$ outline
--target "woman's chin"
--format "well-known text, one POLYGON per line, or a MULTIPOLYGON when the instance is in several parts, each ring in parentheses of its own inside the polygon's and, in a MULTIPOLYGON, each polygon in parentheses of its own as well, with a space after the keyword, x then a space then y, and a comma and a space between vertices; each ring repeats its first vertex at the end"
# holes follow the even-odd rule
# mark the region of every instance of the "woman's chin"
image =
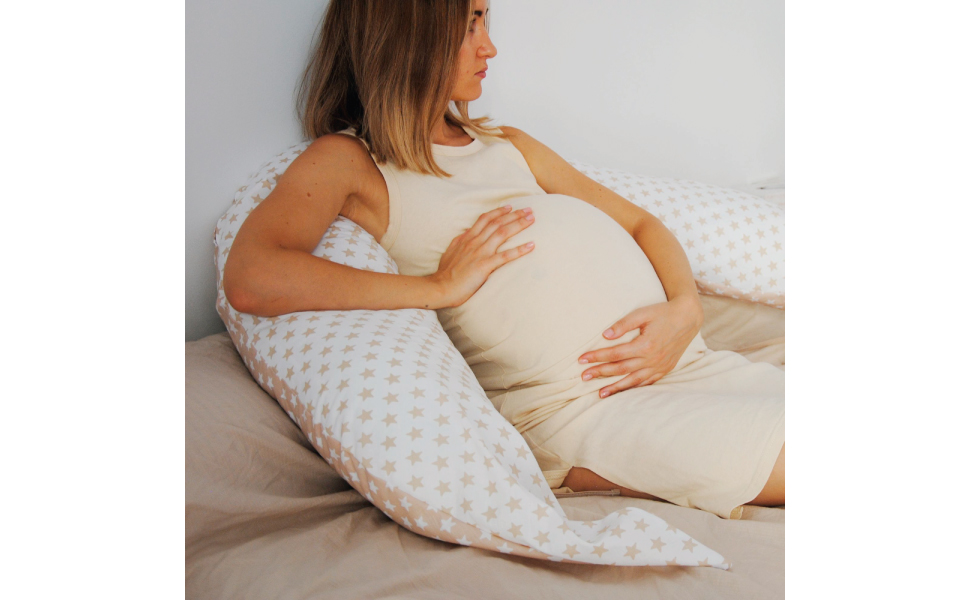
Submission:
POLYGON ((480 82, 476 85, 477 89, 465 89, 460 93, 453 95, 451 100, 457 102, 463 101, 466 102, 470 102, 479 99, 484 91, 480 82))

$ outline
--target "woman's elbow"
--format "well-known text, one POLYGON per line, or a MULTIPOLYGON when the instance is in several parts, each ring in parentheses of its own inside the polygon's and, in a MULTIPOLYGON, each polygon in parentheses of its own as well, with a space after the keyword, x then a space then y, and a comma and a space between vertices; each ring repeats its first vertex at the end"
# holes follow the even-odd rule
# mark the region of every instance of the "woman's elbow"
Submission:
POLYGON ((252 314, 256 307, 257 302, 253 295, 244 286, 237 283, 231 283, 233 280, 226 276, 223 281, 224 290, 227 302, 236 311, 242 313, 252 314))
MULTIPOLYGON (((236 312, 251 314, 257 314, 260 309, 259 297, 255 292, 252 269, 247 269, 243 264, 227 259, 223 275, 223 289, 228 303, 236 312)), ((229 259, 233 258, 230 252, 229 259)))
POLYGON ((225 288, 226 299, 229 305, 236 311, 240 313, 253 314, 256 310, 256 300, 246 290, 235 287, 231 287, 227 285, 225 288))

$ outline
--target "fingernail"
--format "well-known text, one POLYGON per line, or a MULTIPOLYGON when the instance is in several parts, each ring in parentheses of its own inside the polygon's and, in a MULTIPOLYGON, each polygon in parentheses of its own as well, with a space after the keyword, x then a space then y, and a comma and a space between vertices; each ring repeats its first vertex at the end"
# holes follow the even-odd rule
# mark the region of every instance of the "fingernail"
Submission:
POLYGON ((512 206, 508 204, 502 207, 505 209, 511 209, 512 207, 512 206))
POLYGON ((531 208, 524 208, 523 211, 524 212, 527 214, 531 214, 533 212, 531 208))
POLYGON ((529 221, 533 221, 535 217, 530 213, 524 218, 529 221))
POLYGON ((526 245, 527 248, 533 248, 535 244, 533 243, 535 242, 528 242, 526 245))
POLYGON ((588 373, 586 375, 585 373, 582 377, 583 380, 588 380, 592 378, 592 375, 588 373))
POLYGON ((610 393, 609 391, 602 391, 599 395, 603 398, 607 397, 610 393))
POLYGON ((580 364, 587 364, 588 362, 589 361, 585 358, 580 358, 579 361, 580 364))
POLYGON ((604 336, 610 338, 608 337, 612 337, 614 334, 614 332, 611 327, 610 329, 608 329, 604 332, 604 336))

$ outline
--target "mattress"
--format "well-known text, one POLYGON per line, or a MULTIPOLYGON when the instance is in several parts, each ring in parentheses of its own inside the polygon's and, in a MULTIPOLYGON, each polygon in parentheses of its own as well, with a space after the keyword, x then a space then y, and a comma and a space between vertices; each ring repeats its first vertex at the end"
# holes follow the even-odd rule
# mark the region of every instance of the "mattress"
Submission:
MULTIPOLYGON (((652 512, 725 556, 733 564, 730 570, 683 567, 623 567, 550 562, 455 545, 422 536, 400 527, 349 486, 315 451, 282 409, 250 376, 225 332, 186 344, 186 598, 476 598, 480 599, 537 598, 780 598, 784 596, 784 508, 745 507, 741 520, 726 520, 706 512, 665 503, 598 492, 573 493, 557 490, 559 502, 570 519, 594 520, 631 505, 652 512)), ((721 297, 702 296, 706 318, 701 332, 710 349, 738 351, 752 360, 784 368, 784 310, 721 297)))

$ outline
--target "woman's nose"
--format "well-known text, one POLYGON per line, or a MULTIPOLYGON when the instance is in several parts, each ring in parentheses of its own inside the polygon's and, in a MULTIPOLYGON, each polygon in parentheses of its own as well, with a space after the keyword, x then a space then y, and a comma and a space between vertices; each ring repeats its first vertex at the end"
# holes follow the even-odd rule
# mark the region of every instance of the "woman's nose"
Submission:
POLYGON ((491 40, 487 32, 485 34, 485 41, 482 45, 479 50, 479 55, 485 57, 493 57, 497 55, 497 48, 493 45, 491 40))

